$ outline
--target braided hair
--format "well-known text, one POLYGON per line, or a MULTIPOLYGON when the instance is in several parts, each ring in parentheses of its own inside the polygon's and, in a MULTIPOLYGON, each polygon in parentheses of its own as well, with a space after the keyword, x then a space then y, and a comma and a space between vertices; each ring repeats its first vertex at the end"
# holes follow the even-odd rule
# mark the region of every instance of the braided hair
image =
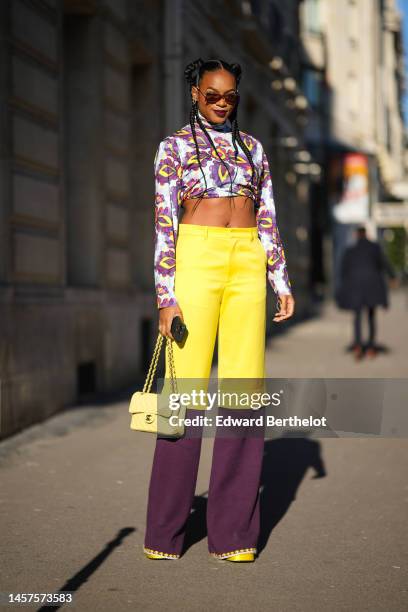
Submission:
MULTIPOLYGON (((230 64, 221 59, 212 59, 205 61, 199 58, 188 64, 184 71, 184 75, 187 82, 190 86, 197 86, 205 72, 212 72, 217 70, 224 69, 231 73, 236 78, 236 86, 238 87, 242 71, 240 65, 236 63, 230 64)), ((193 209, 194 211, 208 190, 207 181, 201 164, 199 148, 196 133, 195 123, 197 122, 204 133, 219 159, 226 169, 230 178, 230 192, 232 195, 232 187, 235 176, 232 178, 228 167, 220 156, 215 145, 198 112, 198 102, 193 99, 189 120, 195 145, 198 163, 206 186, 204 192, 193 209)), ((238 154, 237 142, 239 144, 250 164, 252 171, 251 182, 257 190, 258 174, 251 153, 245 143, 242 139, 239 130, 237 116, 239 102, 237 102, 229 117, 231 122, 232 134, 232 142, 235 152, 235 161, 238 154)))

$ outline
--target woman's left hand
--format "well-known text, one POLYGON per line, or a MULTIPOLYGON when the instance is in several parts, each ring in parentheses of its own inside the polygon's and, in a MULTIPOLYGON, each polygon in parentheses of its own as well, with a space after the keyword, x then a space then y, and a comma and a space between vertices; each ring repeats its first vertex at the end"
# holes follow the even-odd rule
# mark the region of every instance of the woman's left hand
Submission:
POLYGON ((273 319, 276 322, 280 322, 289 318, 294 314, 295 301, 292 294, 282 294, 278 296, 279 304, 279 310, 273 319))

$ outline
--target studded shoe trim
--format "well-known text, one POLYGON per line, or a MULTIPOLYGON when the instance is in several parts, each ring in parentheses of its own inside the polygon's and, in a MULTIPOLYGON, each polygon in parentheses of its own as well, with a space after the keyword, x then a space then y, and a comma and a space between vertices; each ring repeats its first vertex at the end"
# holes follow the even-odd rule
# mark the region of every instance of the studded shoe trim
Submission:
POLYGON ((176 559, 180 558, 180 555, 178 554, 165 553, 161 551, 156 550, 145 547, 143 547, 144 552, 148 553, 149 554, 154 554, 159 555, 166 558, 172 559, 176 559))
POLYGON ((245 548, 241 549, 237 549, 237 550, 224 553, 218 553, 210 552, 210 555, 214 556, 216 558, 220 559, 224 559, 237 554, 244 553, 256 553, 258 549, 254 548, 245 548))

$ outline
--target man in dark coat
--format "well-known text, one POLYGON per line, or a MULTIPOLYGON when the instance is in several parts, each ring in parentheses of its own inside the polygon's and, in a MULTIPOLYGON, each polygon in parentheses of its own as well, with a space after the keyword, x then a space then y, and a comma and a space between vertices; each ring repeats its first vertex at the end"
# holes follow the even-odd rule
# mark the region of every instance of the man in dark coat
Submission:
POLYGON ((363 354, 363 349, 361 337, 361 322, 363 309, 367 309, 369 328, 369 339, 366 347, 367 355, 371 357, 376 355, 375 340, 376 327, 375 322, 375 310, 376 306, 389 307, 387 285, 384 273, 385 271, 392 279, 396 279, 396 275, 392 267, 378 243, 369 240, 366 236, 366 229, 360 226, 357 230, 357 242, 345 250, 340 264, 340 285, 335 297, 339 308, 354 311, 354 341, 353 348, 354 354, 357 359, 361 358, 363 354))

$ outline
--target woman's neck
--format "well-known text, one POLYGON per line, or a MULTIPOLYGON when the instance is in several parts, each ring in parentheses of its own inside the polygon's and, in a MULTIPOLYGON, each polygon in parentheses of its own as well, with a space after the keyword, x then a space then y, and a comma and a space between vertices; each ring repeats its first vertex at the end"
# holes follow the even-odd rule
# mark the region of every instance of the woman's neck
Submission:
POLYGON ((197 112, 200 118, 206 129, 212 129, 221 132, 230 132, 231 130, 231 123, 229 119, 228 118, 222 123, 213 123, 211 122, 206 118, 204 116, 200 111, 201 110, 197 109, 197 112))

